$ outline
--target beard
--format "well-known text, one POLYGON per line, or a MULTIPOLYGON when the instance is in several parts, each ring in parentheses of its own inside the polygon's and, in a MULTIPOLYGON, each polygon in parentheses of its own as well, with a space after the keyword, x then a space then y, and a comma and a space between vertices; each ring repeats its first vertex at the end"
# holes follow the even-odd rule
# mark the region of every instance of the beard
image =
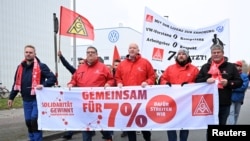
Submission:
POLYGON ((32 57, 26 57, 25 60, 31 62, 35 61, 34 60, 34 58, 32 57))
POLYGON ((189 61, 185 60, 180 61, 176 59, 176 62, 181 66, 185 66, 188 62, 189 61))

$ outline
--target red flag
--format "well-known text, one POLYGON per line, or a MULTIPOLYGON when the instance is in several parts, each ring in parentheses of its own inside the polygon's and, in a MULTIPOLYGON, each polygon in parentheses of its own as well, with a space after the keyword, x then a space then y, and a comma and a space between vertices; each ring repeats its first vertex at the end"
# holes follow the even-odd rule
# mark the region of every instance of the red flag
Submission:
POLYGON ((114 66, 114 61, 118 59, 119 60, 120 60, 120 56, 117 48, 115 45, 114 49, 113 58, 113 65, 111 66, 114 66))
POLYGON ((93 26, 86 18, 75 12, 62 6, 61 5, 60 22, 60 30, 59 35, 69 36, 78 38, 82 38, 87 39, 94 40, 94 30, 93 26))

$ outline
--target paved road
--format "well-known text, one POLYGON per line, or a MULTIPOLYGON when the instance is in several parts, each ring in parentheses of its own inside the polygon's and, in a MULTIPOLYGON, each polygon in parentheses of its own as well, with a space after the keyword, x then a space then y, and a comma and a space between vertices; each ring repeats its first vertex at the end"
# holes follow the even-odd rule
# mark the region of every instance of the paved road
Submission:
MULTIPOLYGON (((194 131, 195 130, 191 131, 190 132, 188 141, 205 141, 205 137, 206 133, 205 130, 198 130, 194 131)), ((168 141, 166 132, 164 131, 154 131, 153 133, 152 131, 151 141, 168 141)), ((114 136, 113 141, 128 141, 127 137, 121 138, 120 136, 121 132, 114 132, 114 136)), ((73 136, 73 138, 69 141, 82 141, 82 137, 81 133, 77 133, 77 134, 73 136)), ((102 140, 101 138, 101 134, 98 132, 96 132, 96 136, 92 137, 93 141, 98 141, 102 140)), ((137 136, 137 141, 144 141, 142 135, 142 134, 138 135, 137 136)), ((51 141, 65 141, 64 139, 60 138, 56 139, 51 141)))
MULTIPOLYGON (((0 141, 28 141, 27 134, 27 129, 24 120, 23 111, 22 107, 21 109, 20 109, 0 110, 0 141)), ((62 132, 56 132, 44 131, 44 141, 50 141, 57 138, 60 138, 62 132)))
MULTIPOLYGON (((23 113, 23 109, 13 109, 9 110, 1 110, 0 113, 0 141, 26 141, 28 140, 26 135, 27 131, 26 127, 24 123, 23 113)), ((242 107, 240 115, 238 124, 246 124, 250 125, 250 114, 249 110, 250 106, 250 89, 248 89, 247 93, 246 91, 246 96, 244 104, 242 107)), ((188 141, 205 141, 206 130, 190 130, 189 138, 188 141)), ((44 131, 44 141, 63 141, 62 137, 61 139, 62 132, 54 132, 44 131)), ((152 132, 152 141, 167 141, 167 137, 166 132, 160 131, 162 132, 152 132)), ((115 132, 114 135, 114 141, 127 141, 127 138, 121 138, 120 136, 121 132, 115 132)), ((82 141, 82 138, 81 133, 76 133, 71 140, 72 141, 82 141)), ((97 135, 93 137, 93 141, 100 141, 101 139, 101 135, 98 131, 97 133, 96 131, 97 135)), ((144 141, 141 134, 136 136, 138 137, 137 141, 144 141)))

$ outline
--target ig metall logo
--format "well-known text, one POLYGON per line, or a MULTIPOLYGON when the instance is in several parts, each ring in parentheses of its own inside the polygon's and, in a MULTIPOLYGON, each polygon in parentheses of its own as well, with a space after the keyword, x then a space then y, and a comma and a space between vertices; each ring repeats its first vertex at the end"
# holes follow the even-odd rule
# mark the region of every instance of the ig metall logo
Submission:
POLYGON ((109 32, 108 37, 109 41, 113 43, 117 42, 119 38, 119 33, 115 30, 113 30, 109 32))

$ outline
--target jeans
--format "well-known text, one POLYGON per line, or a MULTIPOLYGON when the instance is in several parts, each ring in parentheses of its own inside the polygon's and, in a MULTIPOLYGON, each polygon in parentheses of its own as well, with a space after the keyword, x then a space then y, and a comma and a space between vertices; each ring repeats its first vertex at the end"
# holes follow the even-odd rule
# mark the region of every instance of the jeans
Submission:
MULTIPOLYGON (((136 135, 137 137, 136 132, 137 131, 127 131, 128 139, 128 141, 137 141, 136 135)), ((149 131, 141 131, 143 135, 144 140, 147 141, 151 141, 151 132, 149 131)))
POLYGON ((24 116, 27 128, 28 128, 28 132, 29 132, 28 134, 30 141, 42 141, 43 136, 42 131, 38 130, 38 122, 37 124, 38 114, 37 101, 35 100, 31 101, 23 101, 24 116))
POLYGON ((238 124, 237 123, 238 119, 242 103, 243 102, 232 102, 232 103, 230 107, 230 111, 229 115, 227 119, 227 124, 232 125, 238 124))
MULTIPOLYGON (((170 130, 172 131, 167 131, 168 139, 168 141, 177 141, 177 131, 175 130, 170 130)), ((179 133, 180 139, 180 141, 187 141, 189 133, 189 130, 180 130, 180 135, 179 133)))
POLYGON ((92 141, 92 136, 94 131, 82 131, 82 135, 83 141, 92 141))
POLYGON ((106 140, 112 140, 113 132, 114 131, 101 131, 101 134, 104 136, 102 138, 106 140))

